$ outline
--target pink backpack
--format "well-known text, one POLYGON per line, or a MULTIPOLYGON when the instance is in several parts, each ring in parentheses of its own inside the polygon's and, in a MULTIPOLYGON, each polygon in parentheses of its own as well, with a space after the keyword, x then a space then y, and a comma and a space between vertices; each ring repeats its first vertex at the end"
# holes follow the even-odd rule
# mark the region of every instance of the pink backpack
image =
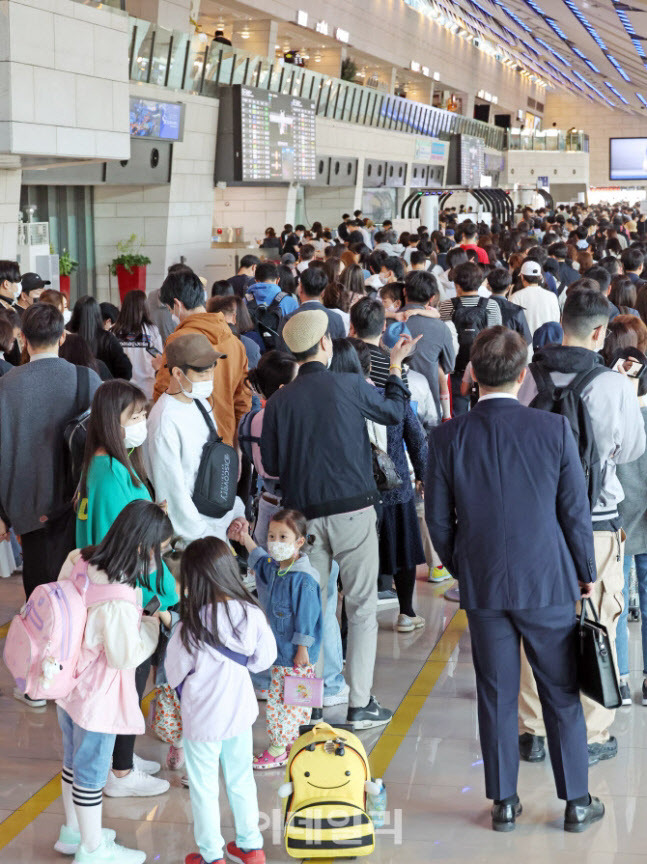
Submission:
POLYGON ((75 673, 83 641, 88 608, 99 603, 117 600, 127 601, 137 605, 134 588, 119 584, 97 585, 90 582, 87 575, 88 564, 80 558, 69 579, 36 587, 26 604, 13 619, 6 638, 4 650, 4 661, 19 689, 33 699, 59 699, 67 697, 76 685, 75 673))

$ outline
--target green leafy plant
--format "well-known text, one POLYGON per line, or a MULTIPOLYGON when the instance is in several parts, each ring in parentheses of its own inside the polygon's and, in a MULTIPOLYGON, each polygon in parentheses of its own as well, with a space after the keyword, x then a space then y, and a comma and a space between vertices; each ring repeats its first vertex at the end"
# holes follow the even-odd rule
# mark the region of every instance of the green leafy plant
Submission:
POLYGON ((352 58, 346 58, 342 61, 341 68, 341 79, 347 81, 354 81, 356 77, 358 69, 356 64, 352 58))
POLYGON ((131 273, 135 267, 145 266, 151 263, 151 259, 147 256, 141 253, 141 241, 138 240, 137 235, 133 233, 127 240, 121 241, 116 246, 118 254, 111 262, 111 271, 112 275, 116 275, 118 266, 122 266, 127 272, 131 273))
POLYGON ((62 276, 69 276, 74 270, 78 269, 79 263, 72 258, 68 250, 65 248, 59 256, 59 274, 62 276))

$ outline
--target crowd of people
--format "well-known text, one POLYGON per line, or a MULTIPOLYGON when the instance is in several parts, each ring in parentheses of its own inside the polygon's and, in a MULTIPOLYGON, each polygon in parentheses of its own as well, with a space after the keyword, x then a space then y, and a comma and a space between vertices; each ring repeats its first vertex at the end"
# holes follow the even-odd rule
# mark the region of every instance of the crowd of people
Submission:
MULTIPOLYGON (((185 264, 173 264, 158 290, 128 292, 120 308, 84 295, 73 304, 33 272, 22 275, 16 262, 0 260, 0 575, 21 569, 26 599, 42 584, 71 579, 92 587, 75 689, 56 703, 64 750, 62 784, 65 820, 55 847, 80 863, 145 861, 145 853, 116 844, 115 832, 102 827, 102 797, 157 796, 169 791, 159 764, 136 756, 136 736, 145 733, 140 703, 152 674, 157 687, 155 729, 167 725, 167 768, 186 771, 198 850, 186 864, 263 863, 254 772, 284 767, 301 725, 318 719, 329 706, 347 705, 347 723, 359 730, 388 725, 393 712, 373 694, 380 603, 397 603, 396 632, 407 634, 426 626, 416 609, 416 575, 438 584, 457 577, 461 604, 468 612, 477 682, 481 744, 494 830, 511 831, 522 810, 517 793, 518 761, 539 762, 550 752, 558 796, 566 802, 564 830, 580 831, 604 815, 604 805, 589 794, 588 767, 615 756, 619 745, 610 732, 615 712, 579 695, 574 639, 577 601, 591 603, 615 646, 622 704, 631 705, 627 617, 635 578, 645 667, 641 701, 647 706, 647 455, 647 220, 634 207, 523 209, 509 225, 477 223, 452 209, 441 212, 439 228, 396 233, 388 220, 378 227, 358 211, 332 231, 319 223, 266 230, 261 254, 243 256, 236 274, 211 286, 185 264), (321 680, 323 709, 289 702, 292 678, 321 680), (218 805, 219 763, 234 814, 237 838, 224 844, 218 805), (254 756, 251 732, 264 700, 268 746, 254 756), (222 498, 208 498, 209 467, 217 456, 222 498)), ((33 709, 45 705, 16 686, 15 697, 33 709)))

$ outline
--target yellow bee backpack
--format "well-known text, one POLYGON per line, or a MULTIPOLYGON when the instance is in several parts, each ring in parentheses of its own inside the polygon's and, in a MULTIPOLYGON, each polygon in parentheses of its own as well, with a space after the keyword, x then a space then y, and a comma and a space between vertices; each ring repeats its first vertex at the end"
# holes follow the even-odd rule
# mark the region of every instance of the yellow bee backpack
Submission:
POLYGON ((291 750, 287 764, 286 783, 279 788, 279 795, 285 799, 284 831, 287 854, 296 858, 320 858, 365 856, 373 853, 375 842, 374 824, 366 811, 366 793, 373 790, 368 759, 362 743, 352 732, 334 728, 326 723, 319 723, 297 739, 291 750))

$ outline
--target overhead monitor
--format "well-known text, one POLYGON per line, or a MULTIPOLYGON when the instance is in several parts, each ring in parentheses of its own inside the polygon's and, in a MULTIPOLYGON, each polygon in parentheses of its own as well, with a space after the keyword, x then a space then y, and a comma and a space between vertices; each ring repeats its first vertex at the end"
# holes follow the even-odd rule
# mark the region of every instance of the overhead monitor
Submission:
POLYGON ((242 85, 234 88, 234 118, 238 108, 240 123, 235 132, 239 132, 240 147, 236 146, 238 161, 238 179, 244 182, 276 182, 316 180, 316 148, 315 144, 316 128, 315 103, 311 100, 271 92, 242 85))
POLYGON ((647 181, 647 138, 610 138, 610 157, 609 161, 610 167, 610 179, 615 181, 626 180, 638 180, 647 181))
POLYGON ((484 139, 473 136, 454 133, 450 139, 450 148, 447 178, 448 185, 458 185, 475 188, 479 186, 485 169, 484 148, 484 139))
POLYGON ((169 102, 130 96, 130 137, 142 137, 150 139, 169 141, 181 141, 183 134, 183 103, 169 102))

